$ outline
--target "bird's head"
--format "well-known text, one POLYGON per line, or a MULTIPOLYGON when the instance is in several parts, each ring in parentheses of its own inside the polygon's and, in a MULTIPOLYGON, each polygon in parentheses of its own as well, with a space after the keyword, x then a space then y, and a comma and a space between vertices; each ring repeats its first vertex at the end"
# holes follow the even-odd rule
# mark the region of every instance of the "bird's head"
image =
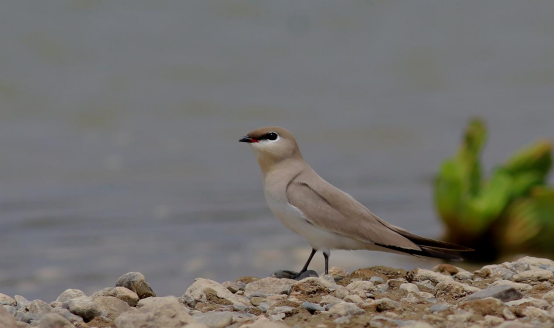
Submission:
POLYGON ((296 157, 301 156, 297 143, 293 135, 289 131, 284 128, 272 126, 259 128, 250 132, 239 140, 239 142, 249 143, 253 150, 263 170, 264 165, 270 165, 289 159, 296 157))

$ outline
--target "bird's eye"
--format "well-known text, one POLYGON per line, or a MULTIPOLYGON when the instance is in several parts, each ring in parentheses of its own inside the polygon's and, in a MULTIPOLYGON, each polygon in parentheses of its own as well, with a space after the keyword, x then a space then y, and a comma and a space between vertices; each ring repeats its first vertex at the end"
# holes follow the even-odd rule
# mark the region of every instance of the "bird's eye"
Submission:
POLYGON ((266 136, 267 139, 270 140, 276 140, 278 138, 278 134, 274 132, 269 132, 266 136))

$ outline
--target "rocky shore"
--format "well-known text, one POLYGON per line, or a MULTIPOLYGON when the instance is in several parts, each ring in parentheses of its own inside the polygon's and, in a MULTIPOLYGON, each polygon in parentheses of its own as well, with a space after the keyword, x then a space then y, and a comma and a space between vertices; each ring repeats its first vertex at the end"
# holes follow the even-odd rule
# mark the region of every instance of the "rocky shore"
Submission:
POLYGON ((513 262, 486 266, 473 272, 448 264, 439 265, 431 270, 417 269, 410 271, 379 266, 360 269, 350 273, 338 268, 332 268, 329 275, 317 276, 312 270, 301 280, 290 279, 295 273, 281 270, 266 278, 246 277, 221 283, 199 277, 181 296, 157 297, 142 274, 136 272, 128 273, 119 278, 114 287, 109 287, 88 296, 78 289, 67 289, 56 300, 49 303, 39 300, 30 301, 19 295, 12 297, 0 293, 0 327, 61 327, 65 328, 112 327, 245 327, 473 327, 554 327, 554 261, 540 258, 525 257, 513 262))

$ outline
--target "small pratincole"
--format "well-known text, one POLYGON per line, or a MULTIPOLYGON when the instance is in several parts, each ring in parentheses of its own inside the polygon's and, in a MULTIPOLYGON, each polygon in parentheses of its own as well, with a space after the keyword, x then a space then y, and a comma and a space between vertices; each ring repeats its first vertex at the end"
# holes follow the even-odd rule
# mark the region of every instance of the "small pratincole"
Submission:
POLYGON ((444 259, 461 260, 459 256, 450 252, 473 251, 469 248, 419 236, 386 222, 378 217, 348 194, 333 186, 318 175, 304 159, 293 135, 286 129, 279 127, 264 127, 255 130, 242 137, 239 142, 249 143, 255 154, 262 172, 264 193, 269 207, 273 213, 286 227, 303 237, 312 246, 312 251, 306 263, 298 275, 306 271, 316 251, 322 251, 325 259, 325 273, 328 274, 328 265, 331 249, 358 250, 374 250, 444 259))

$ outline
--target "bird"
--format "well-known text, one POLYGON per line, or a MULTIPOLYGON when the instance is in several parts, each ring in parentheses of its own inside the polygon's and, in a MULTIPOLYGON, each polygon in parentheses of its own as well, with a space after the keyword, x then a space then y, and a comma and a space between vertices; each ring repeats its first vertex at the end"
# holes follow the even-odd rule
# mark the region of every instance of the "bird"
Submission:
POLYGON ((297 277, 308 270, 309 265, 316 252, 322 251, 325 261, 325 274, 329 274, 329 261, 331 250, 374 250, 409 255, 454 260, 463 260, 455 253, 460 252, 474 251, 473 249, 420 236, 384 221, 351 196, 326 181, 315 172, 302 155, 296 140, 290 131, 284 128, 275 126, 267 126, 252 131, 240 138, 239 142, 248 143, 256 156, 262 174, 264 195, 271 211, 287 228, 304 238, 312 248, 311 254, 297 277))

